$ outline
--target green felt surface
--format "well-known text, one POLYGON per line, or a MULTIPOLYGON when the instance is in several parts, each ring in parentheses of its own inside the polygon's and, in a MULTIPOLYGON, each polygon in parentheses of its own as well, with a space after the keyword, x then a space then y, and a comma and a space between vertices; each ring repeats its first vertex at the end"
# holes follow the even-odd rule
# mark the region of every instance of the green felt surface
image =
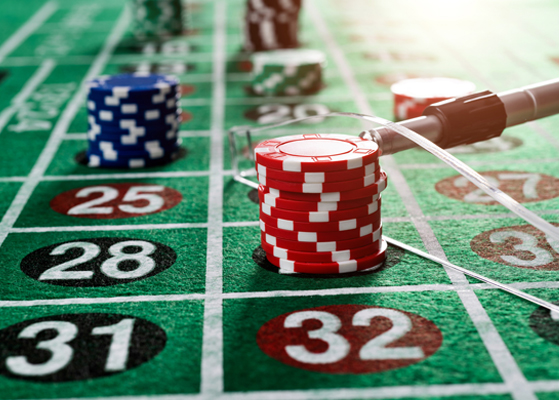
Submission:
MULTIPOLYGON (((118 220, 118 224, 131 224, 135 225, 148 223, 153 224, 168 222, 172 221, 181 223, 198 222, 207 222, 207 195, 208 177, 200 177, 144 179, 141 183, 159 185, 178 190, 182 195, 182 201, 174 207, 153 215, 139 216, 118 220)), ((19 226, 62 226, 85 225, 105 225, 115 222, 111 220, 84 218, 69 215, 65 215, 55 212, 49 205, 55 194, 62 193, 74 189, 90 186, 96 186, 102 184, 93 180, 86 183, 82 181, 59 182, 42 182, 38 187, 22 212, 17 224, 19 226), (37 209, 44 209, 44 212, 38 213, 37 209)), ((133 180, 110 180, 102 180, 102 183, 136 182, 133 180)))
MULTIPOLYGON (((551 400, 559 397, 559 323, 536 306, 462 276, 450 274, 434 262, 389 246, 387 262, 379 271, 336 276, 281 275, 261 259, 258 211, 251 189, 233 180, 227 130, 236 125, 256 126, 322 111, 371 112, 386 119, 394 119, 390 84, 405 77, 442 76, 471 80, 479 90, 503 91, 559 76, 558 3, 553 0, 426 1, 304 0, 299 35, 301 46, 325 52, 324 89, 315 95, 290 98, 258 98, 247 93, 251 77, 245 68, 246 55, 239 51, 244 39, 245 0, 185 0, 187 32, 173 39, 175 51, 153 44, 138 46, 130 34, 130 22, 119 25, 128 0, 31 0, 0 3, 0 340, 0 399, 154 398, 173 394, 179 399, 355 399, 384 398, 473 400, 530 399, 551 400), (442 336, 442 345, 430 356, 402 367, 367 373, 312 372, 312 368, 289 365, 266 354, 258 345, 257 332, 265 324, 286 313, 337 305, 356 305, 387 308, 417 315, 433 323, 442 336), (134 170, 91 169, 77 162, 75 157, 86 148, 87 112, 84 98, 74 97, 92 66, 104 75, 143 69, 176 74, 186 87, 181 100, 185 113, 180 135, 187 155, 166 166, 134 170), (54 382, 52 376, 21 378, 7 372, 8 359, 24 354, 36 365, 48 361, 50 353, 37 347, 56 336, 56 329, 40 332, 35 339, 17 338, 23 326, 39 318, 60 324, 61 315, 89 313, 146 320, 166 335, 160 353, 131 368, 140 357, 135 353, 118 372, 103 376, 76 349, 70 358, 89 371, 66 382, 54 382), (130 281, 110 277, 107 261, 67 267, 66 272, 93 272, 111 285, 89 286, 67 281, 64 285, 28 276, 24 258, 43 249, 42 256, 31 258, 36 270, 44 271, 56 255, 44 253, 60 244, 86 246, 93 238, 108 261, 111 244, 128 239, 168 246, 176 255, 174 262, 130 281), (51 209, 51 201, 62 193, 83 187, 122 184, 157 184, 181 193, 178 203, 163 211, 114 219, 64 215, 51 209), (535 329, 534 312, 543 324, 535 329)), ((509 255, 528 262, 536 254, 548 254, 554 264, 559 258, 558 246, 544 237, 507 240, 505 252, 489 240, 475 244, 480 235, 498 229, 508 233, 525 224, 500 205, 475 204, 436 189, 436 184, 457 174, 425 151, 410 150, 379 161, 389 172, 387 189, 382 193, 383 234, 498 280, 511 284, 549 301, 558 301, 558 270, 519 267, 503 261, 509 255), (475 245, 494 257, 491 261, 472 250, 475 245)), ((453 149, 455 155, 478 170, 550 175, 558 180, 559 115, 508 129, 499 140, 453 149)), ((158 346, 155 336, 140 341, 146 325, 136 325, 133 331, 100 335, 80 331, 80 339, 67 342, 72 349, 84 340, 90 355, 100 363, 121 350, 140 346, 147 354, 158 346), (121 344, 109 349, 119 336, 121 344)), ((357 134, 364 128, 359 121, 338 118, 283 128, 280 134, 330 132, 357 134)), ((553 178, 547 187, 535 185, 535 196, 525 206, 557 224, 558 197, 543 195, 559 186, 553 178)), ((127 274, 148 262, 144 264, 123 261, 116 266, 127 274)), ((532 190, 523 177, 514 186, 515 193, 532 190)), ((255 141, 277 136, 277 130, 257 133, 255 141)), ((252 168, 252 162, 241 155, 240 169, 252 168)), ((371 328, 388 323, 386 317, 370 321, 371 328)), ((304 321, 305 335, 313 333, 313 321, 304 321)), ((69 250, 66 261, 81 255, 77 249, 69 250)), ((401 347, 393 337, 385 349, 401 347)), ((434 337, 424 336, 421 344, 431 344, 434 337)), ((94 327, 110 329, 111 321, 94 327)))
POLYGON ((100 397, 110 395, 124 396, 131 393, 160 394, 193 393, 197 391, 199 385, 200 351, 202 328, 200 321, 203 311, 201 302, 194 301, 190 302, 137 303, 110 305, 93 305, 81 306, 77 305, 61 306, 55 310, 51 307, 37 307, 30 309, 18 307, 3 311, 1 328, 4 328, 19 321, 64 314, 99 313, 130 315, 148 320, 165 330, 167 338, 164 350, 148 362, 128 371, 124 375, 118 374, 100 379, 93 379, 74 382, 59 382, 50 384, 0 377, 1 398, 25 398, 35 394, 45 398, 72 397, 85 395, 100 397), (167 365, 173 365, 172 370, 167 370, 167 365), (165 374, 160 373, 162 369, 166 370, 165 374))
POLYGON ((466 313, 457 301, 456 293, 419 294, 399 293, 358 296, 345 296, 310 298, 234 300, 225 302, 224 307, 226 314, 224 326, 233 328, 239 320, 245 321, 244 330, 228 329, 233 333, 225 338, 225 370, 229 378, 224 381, 226 390, 247 390, 246 381, 251 382, 249 389, 256 390, 303 389, 320 388, 387 386, 397 385, 401 382, 433 383, 437 384, 467 382, 499 382, 498 373, 494 368, 466 313), (328 375, 321 373, 300 370, 295 378, 292 373, 292 368, 268 357, 260 351, 254 342, 240 339, 245 336, 255 337, 260 326, 275 316, 296 310, 332 304, 366 304, 384 307, 404 308, 409 312, 416 313, 432 321, 442 329, 444 341, 437 353, 426 360, 403 369, 382 372, 377 374, 350 374, 328 375), (469 341, 463 341, 462 337, 468 337, 469 341), (241 377, 248 374, 248 380, 241 377), (444 367, 445 373, 440 373, 444 367))
POLYGON ((173 230, 133 230, 122 232, 87 232, 28 234, 13 234, 7 239, 6 244, 0 251, 3 262, 2 268, 3 298, 15 300, 31 300, 39 298, 64 298, 97 297, 130 296, 148 294, 163 294, 204 293, 206 233, 206 229, 191 229, 185 230, 175 229, 173 230), (150 278, 104 287, 83 287, 59 286, 46 282, 42 282, 22 276, 21 261, 25 256, 34 250, 46 246, 64 242, 106 237, 106 236, 139 240, 147 240, 168 245, 177 253, 177 260, 168 269, 150 278))
MULTIPOLYGON (((260 244, 260 237, 258 227, 244 227, 240 228, 228 228, 224 230, 224 250, 228 256, 224 262, 225 292, 237 292, 275 290, 301 290, 310 289, 315 290, 332 288, 349 287, 392 286, 438 283, 443 284, 450 283, 444 271, 435 264, 412 254, 402 254, 401 250, 390 247, 388 251, 389 261, 383 270, 373 273, 366 273, 350 277, 327 278, 305 276, 272 274, 261 267, 255 269, 252 259, 255 250, 260 244)), ((408 223, 388 224, 384 229, 384 234, 395 237, 418 247, 422 247, 419 237, 410 228, 408 223)))

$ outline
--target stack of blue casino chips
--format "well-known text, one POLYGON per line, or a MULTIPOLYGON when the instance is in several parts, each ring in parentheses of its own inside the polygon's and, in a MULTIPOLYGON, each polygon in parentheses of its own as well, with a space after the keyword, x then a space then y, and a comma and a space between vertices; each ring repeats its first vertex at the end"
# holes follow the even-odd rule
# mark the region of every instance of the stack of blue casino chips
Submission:
POLYGON ((87 153, 88 166, 93 167, 120 168, 140 168, 161 165, 172 161, 180 148, 178 133, 180 122, 180 91, 178 78, 166 75, 143 73, 98 77, 88 82, 88 96, 87 100, 88 118, 88 137, 89 147, 87 153))

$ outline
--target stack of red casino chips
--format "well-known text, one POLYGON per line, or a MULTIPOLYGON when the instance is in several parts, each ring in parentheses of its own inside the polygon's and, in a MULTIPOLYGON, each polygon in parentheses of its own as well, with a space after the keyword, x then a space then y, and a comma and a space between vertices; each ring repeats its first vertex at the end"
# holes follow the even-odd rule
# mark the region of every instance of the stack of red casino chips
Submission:
POLYGON ((377 144, 354 136, 335 134, 309 134, 281 137, 262 142, 255 148, 256 164, 259 183, 261 243, 269 261, 283 272, 322 274, 345 273, 378 268, 384 262, 387 245, 382 239, 381 204, 380 194, 386 187, 387 177, 378 164, 379 150, 377 144))

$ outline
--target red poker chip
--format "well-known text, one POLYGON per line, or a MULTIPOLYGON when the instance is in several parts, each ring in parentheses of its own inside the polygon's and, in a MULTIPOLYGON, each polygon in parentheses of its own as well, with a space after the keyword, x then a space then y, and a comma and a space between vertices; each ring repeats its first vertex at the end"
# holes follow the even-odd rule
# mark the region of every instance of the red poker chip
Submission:
POLYGON ((258 191, 259 199, 261 203, 265 203, 271 206, 287 210, 315 212, 326 211, 335 211, 351 209, 368 205, 380 199, 380 195, 375 195, 347 201, 339 202, 331 202, 301 201, 286 199, 277 196, 276 194, 270 193, 270 189, 260 184, 258 191))
POLYGON ((268 140, 260 143, 255 149, 256 162, 266 167, 284 171, 297 172, 315 172, 342 171, 360 168, 378 160, 379 150, 377 143, 354 136, 337 134, 306 134, 281 137, 268 140))
POLYGON ((303 212, 282 209, 271 206, 263 202, 260 203, 260 213, 276 218, 309 223, 332 222, 364 217, 372 214, 380 209, 380 199, 379 201, 373 202, 365 206, 345 210, 335 211, 303 212))
POLYGON ((326 242, 331 241, 352 239, 361 237, 370 234, 379 227, 381 222, 379 217, 376 224, 371 223, 352 230, 341 231, 293 231, 281 229, 267 224, 264 221, 260 220, 260 230, 275 237, 302 242, 326 242))
POLYGON ((336 192, 349 191, 368 187, 378 182, 380 178, 380 169, 377 169, 376 171, 369 175, 357 179, 338 182, 314 183, 303 183, 283 181, 273 179, 257 174, 258 179, 260 184, 275 189, 301 193, 319 193, 336 192))
POLYGON ((373 174, 380 169, 379 163, 375 161, 360 168, 342 171, 320 172, 292 172, 269 168, 259 164, 256 165, 256 169, 259 175, 271 179, 282 181, 297 183, 317 183, 338 182, 359 179, 365 176, 373 174))
POLYGON ((380 194, 386 187, 386 174, 381 170, 381 176, 377 183, 364 188, 338 192, 318 193, 300 193, 276 189, 268 187, 269 193, 277 197, 291 200, 313 202, 333 202, 348 201, 373 196, 380 194))
POLYGON ((328 263, 309 263, 287 260, 278 258, 266 252, 267 259, 273 264, 285 272, 307 273, 314 274, 330 274, 347 273, 380 267, 384 261, 386 256, 387 244, 383 239, 380 250, 371 255, 361 258, 347 261, 328 263))
POLYGON ((262 242, 262 247, 265 252, 277 258, 294 261, 309 263, 318 263, 323 262, 327 263, 348 261, 362 258, 375 253, 379 251, 381 240, 379 240, 366 246, 349 250, 345 250, 333 252, 304 252, 276 247, 265 242, 262 242))
POLYGON ((282 248, 298 251, 309 252, 331 252, 349 250, 366 246, 379 241, 382 236, 382 224, 377 230, 367 235, 357 238, 344 240, 321 242, 302 242, 275 237, 267 233, 261 232, 261 242, 282 248))
POLYGON ((260 219, 269 226, 272 227, 284 230, 301 232, 333 232, 340 233, 360 228, 370 224, 380 224, 381 216, 380 210, 364 217, 354 218, 346 220, 327 222, 304 222, 275 218, 264 213, 260 213, 260 219))

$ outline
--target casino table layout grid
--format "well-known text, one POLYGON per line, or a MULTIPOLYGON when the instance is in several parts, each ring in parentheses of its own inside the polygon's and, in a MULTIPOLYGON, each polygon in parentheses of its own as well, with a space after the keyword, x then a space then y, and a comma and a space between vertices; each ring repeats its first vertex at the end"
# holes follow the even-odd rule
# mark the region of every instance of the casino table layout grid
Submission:
MULTIPOLYGON (((406 77, 443 76, 471 80, 479 90, 503 91, 559 76, 559 2, 552 0, 516 1, 304 0, 299 34, 302 46, 326 53, 325 88, 314 96, 264 98, 248 95, 247 57, 241 53, 245 4, 240 0, 186 1, 188 33, 169 44, 134 44, 130 30, 131 12, 123 0, 29 0, 1 2, 0 11, 0 399, 150 398, 297 399, 441 398, 464 399, 559 399, 559 317, 532 304, 394 247, 388 247, 386 264, 378 271, 331 276, 281 274, 262 258, 255 193, 232 178, 226 130, 235 125, 269 122, 330 110, 356 112, 392 118, 390 84, 406 77), (76 158, 86 147, 85 79, 128 71, 173 73, 181 79, 183 116, 180 134, 187 154, 167 166, 133 170, 91 169, 79 163, 76 158), (85 200, 76 194, 86 186, 97 195, 85 200), (110 208, 108 213, 94 214, 99 207, 110 208)), ((531 228, 424 151, 411 150, 380 159, 389 181, 382 200, 383 228, 386 235, 552 302, 559 301, 559 244, 531 228)), ((501 138, 452 150, 458 156, 546 220, 559 223, 559 117, 552 117, 506 130, 501 138)), ((305 129, 316 132, 323 126, 321 121, 305 129)))

